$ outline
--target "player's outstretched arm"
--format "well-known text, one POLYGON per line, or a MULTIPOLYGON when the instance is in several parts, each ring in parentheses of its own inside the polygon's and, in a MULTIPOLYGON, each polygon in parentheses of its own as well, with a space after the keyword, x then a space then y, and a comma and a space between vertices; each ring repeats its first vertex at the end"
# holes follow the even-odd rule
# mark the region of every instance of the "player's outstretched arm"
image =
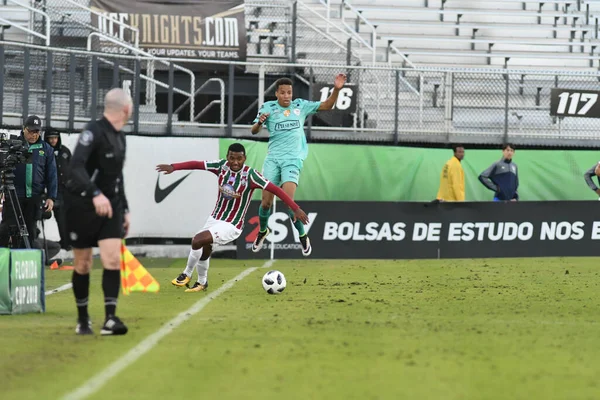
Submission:
POLYGON ((169 174, 175 171, 180 170, 206 170, 206 161, 188 161, 186 162, 177 163, 171 164, 160 164, 156 166, 156 171, 161 172, 165 174, 169 174))
POLYGON ((340 91, 343 87, 345 83, 347 78, 345 74, 341 73, 336 76, 334 83, 334 88, 331 95, 323 102, 322 101, 317 111, 323 111, 330 110, 333 108, 337 101, 340 91))
POLYGON ((262 126, 269 116, 271 114, 267 113, 263 113, 265 114, 261 114, 258 118, 258 121, 252 126, 251 131, 252 134, 258 134, 260 131, 262 127, 262 126))
POLYGON ((305 224, 305 225, 309 223, 308 217, 304 211, 279 187, 270 182, 269 182, 264 189, 272 193, 282 200, 294 213, 294 223, 297 218, 305 224))

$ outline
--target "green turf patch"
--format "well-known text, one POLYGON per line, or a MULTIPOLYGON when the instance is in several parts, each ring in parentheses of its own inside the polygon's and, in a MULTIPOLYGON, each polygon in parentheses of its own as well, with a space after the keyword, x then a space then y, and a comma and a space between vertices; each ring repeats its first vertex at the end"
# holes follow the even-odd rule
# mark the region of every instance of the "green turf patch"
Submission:
MULTIPOLYGON (((226 399, 258 398, 265 399, 580 399, 597 398, 600 391, 596 377, 600 362, 597 340, 600 334, 599 274, 597 258, 416 261, 278 261, 272 266, 285 274, 289 285, 281 295, 269 296, 263 291, 260 279, 266 270, 256 271, 208 304, 90 398, 97 399, 160 399, 187 396, 226 399)), ((120 338, 78 337, 74 335, 75 310, 71 291, 49 296, 47 314, 0 317, 3 350, 0 355, 2 399, 59 398, 85 382, 206 294, 186 294, 167 283, 180 272, 178 268, 155 268, 150 271, 163 285, 158 295, 137 293, 121 298, 118 313, 130 327, 130 334, 120 338)), ((212 260, 209 280, 211 290, 258 262, 212 260)), ((97 331, 103 317, 99 270, 94 273, 92 284, 91 313, 97 331)), ((69 280, 70 273, 49 274, 48 282, 59 286, 69 280)))
MULTIPOLYGON (((122 337, 100 337, 99 331, 104 319, 103 297, 101 287, 102 273, 98 265, 94 266, 90 288, 90 314, 96 335, 92 337, 75 336, 76 312, 72 290, 68 290, 47 296, 47 313, 7 316, 0 316, 0 326, 2 350, 0 354, 2 399, 23 399, 58 398, 101 370, 179 313, 197 301, 201 295, 187 293, 170 285, 170 280, 179 274, 184 264, 184 260, 178 260, 179 268, 153 268, 150 272, 161 283, 161 291, 157 293, 133 293, 128 296, 120 296, 117 313, 128 325, 130 333, 122 337)), ((216 288, 245 269, 244 265, 234 261, 221 261, 211 272, 211 284, 216 288)), ((58 287, 71 281, 71 271, 47 271, 46 290, 58 287)), ((140 259, 146 265, 148 260, 140 259)))

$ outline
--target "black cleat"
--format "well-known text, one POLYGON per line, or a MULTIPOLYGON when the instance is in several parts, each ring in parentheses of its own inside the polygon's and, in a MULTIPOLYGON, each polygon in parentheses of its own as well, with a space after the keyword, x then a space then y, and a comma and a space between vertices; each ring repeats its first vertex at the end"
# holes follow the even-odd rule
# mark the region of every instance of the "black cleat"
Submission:
POLYGON ((101 331, 101 335, 123 335, 127 333, 128 329, 126 325, 116 316, 110 316, 105 322, 103 326, 101 331))
POLYGON ((312 253, 312 247, 310 241, 307 234, 304 235, 299 238, 302 246, 302 252, 303 256, 307 257, 308 256, 312 253))
POLYGON ((91 324, 92 326, 91 320, 88 319, 87 321, 78 321, 75 331, 77 335, 93 335, 93 331, 91 328, 91 324))
POLYGON ((265 231, 263 232, 259 231, 255 240, 252 245, 252 252, 256 252, 260 251, 263 246, 264 242, 266 238, 271 232, 271 230, 267 227, 265 231))

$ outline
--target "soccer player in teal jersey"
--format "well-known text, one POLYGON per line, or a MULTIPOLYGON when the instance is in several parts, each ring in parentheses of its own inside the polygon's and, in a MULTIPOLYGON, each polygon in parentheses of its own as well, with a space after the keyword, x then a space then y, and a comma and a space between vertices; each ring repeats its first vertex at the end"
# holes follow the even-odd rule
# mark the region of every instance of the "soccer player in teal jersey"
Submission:
MULTIPOLYGON (((336 103, 339 93, 346 81, 346 74, 338 74, 335 79, 332 94, 323 102, 314 102, 301 99, 292 100, 293 94, 292 81, 287 78, 279 79, 276 83, 276 101, 265 102, 260 109, 251 129, 252 134, 258 134, 264 124, 269 132, 268 153, 263 166, 263 174, 269 181, 282 188, 285 193, 293 199, 298 185, 303 163, 308 153, 308 148, 304 130, 305 119, 310 115, 320 111, 331 110, 336 103)), ((259 211, 260 230, 251 248, 254 252, 258 252, 262 247, 265 239, 269 234, 268 222, 274 197, 272 193, 263 191, 261 204, 259 211)), ((309 256, 312 251, 309 238, 304 229, 304 224, 297 220, 294 225, 298 232, 302 247, 303 256, 309 256)), ((293 217, 292 210, 287 211, 293 217)))

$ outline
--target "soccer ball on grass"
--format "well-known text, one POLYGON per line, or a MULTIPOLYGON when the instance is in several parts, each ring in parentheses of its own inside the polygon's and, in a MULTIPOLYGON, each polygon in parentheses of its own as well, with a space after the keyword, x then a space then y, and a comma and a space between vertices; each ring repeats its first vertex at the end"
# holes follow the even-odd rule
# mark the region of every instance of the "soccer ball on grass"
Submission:
POLYGON ((279 271, 275 270, 271 270, 264 275, 262 279, 262 284, 265 291, 269 294, 278 294, 282 292, 286 287, 286 280, 284 275, 279 271))

